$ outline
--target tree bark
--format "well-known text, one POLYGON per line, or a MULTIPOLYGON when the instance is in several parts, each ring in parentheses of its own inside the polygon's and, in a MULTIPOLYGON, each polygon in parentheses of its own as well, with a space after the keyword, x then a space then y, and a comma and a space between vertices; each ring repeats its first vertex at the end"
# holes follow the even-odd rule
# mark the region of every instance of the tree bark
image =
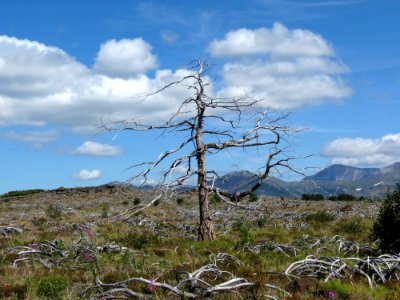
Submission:
POLYGON ((216 240, 216 235, 210 212, 208 196, 208 186, 206 174, 206 147, 203 143, 203 126, 205 107, 202 99, 204 91, 200 73, 198 79, 200 89, 196 96, 197 114, 197 122, 195 130, 195 138, 197 151, 196 155, 197 161, 198 185, 198 189, 200 222, 198 230, 198 240, 216 240))
POLYGON ((209 205, 208 195, 208 191, 206 173, 204 153, 200 153, 198 156, 198 190, 199 204, 200 222, 198 230, 198 240, 216 240, 216 234, 214 229, 214 225, 211 217, 209 205))

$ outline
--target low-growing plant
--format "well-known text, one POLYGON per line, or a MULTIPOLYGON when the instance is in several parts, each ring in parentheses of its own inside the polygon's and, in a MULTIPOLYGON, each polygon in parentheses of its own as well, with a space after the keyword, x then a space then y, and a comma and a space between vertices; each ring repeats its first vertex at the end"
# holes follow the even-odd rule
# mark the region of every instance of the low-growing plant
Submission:
POLYGON ((154 242, 155 242, 159 241, 159 237, 153 234, 152 232, 148 231, 139 232, 141 233, 133 231, 126 234, 119 238, 118 239, 118 243, 121 243, 126 246, 131 248, 138 249, 142 249, 154 242))
POLYGON ((253 193, 252 192, 249 196, 249 200, 250 202, 254 202, 258 201, 259 198, 257 194, 253 193))
POLYGON ((263 216, 259 217, 256 221, 258 227, 260 228, 264 227, 267 223, 268 222, 268 218, 266 216, 263 216))
POLYGON ((302 194, 302 195, 301 199, 303 200, 320 201, 324 200, 325 199, 323 195, 321 194, 302 194))
POLYGON ((236 247, 248 244, 253 244, 255 241, 255 236, 250 230, 249 226, 245 223, 243 219, 240 219, 233 223, 232 229, 239 234, 240 240, 236 243, 236 247))
POLYGON ((179 196, 176 200, 176 202, 178 205, 182 205, 185 201, 184 198, 180 197, 179 196))
POLYGON ((109 204, 107 203, 103 203, 102 206, 102 210, 101 217, 103 218, 107 218, 109 215, 109 204))
POLYGON ((216 204, 221 202, 221 198, 216 194, 213 194, 210 199, 210 201, 212 204, 216 204))
POLYGON ((47 219, 43 217, 34 217, 32 220, 32 224, 36 226, 42 226, 46 224, 47 223, 47 219))
POLYGON ((342 220, 336 224, 335 229, 337 232, 342 233, 355 234, 360 233, 365 230, 365 227, 363 223, 363 219, 358 216, 342 220))
POLYGON ((311 213, 305 216, 305 221, 310 222, 329 222, 334 220, 335 218, 333 215, 324 211, 318 211, 320 212, 311 213))
POLYGON ((320 283, 320 288, 322 292, 324 297, 327 297, 324 299, 350 299, 351 289, 351 285, 342 283, 340 280, 332 280, 325 283, 320 283))
POLYGON ((0 196, 1 197, 6 198, 13 197, 22 196, 39 193, 45 191, 41 189, 31 189, 29 190, 23 190, 11 191, 4 194, 0 196))
POLYGON ((141 203, 141 199, 137 197, 135 197, 133 201, 133 205, 139 205, 141 203))
POLYGON ((56 204, 57 205, 50 204, 46 210, 46 215, 51 218, 57 218, 61 217, 62 213, 62 207, 60 205, 56 204))
POLYGON ((38 296, 45 298, 56 299, 60 299, 64 293, 67 286, 67 282, 65 278, 58 276, 49 275, 49 276, 38 279, 34 278, 29 280, 28 283, 32 286, 36 287, 38 296))
POLYGON ((26 284, 16 283, 18 284, 0 284, 0 297, 3 299, 24 299, 26 298, 27 286, 26 284))

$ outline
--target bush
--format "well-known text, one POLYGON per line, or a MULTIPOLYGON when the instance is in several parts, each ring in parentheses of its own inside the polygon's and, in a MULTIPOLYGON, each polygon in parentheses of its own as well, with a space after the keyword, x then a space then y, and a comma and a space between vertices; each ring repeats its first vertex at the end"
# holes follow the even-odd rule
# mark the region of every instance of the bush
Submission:
POLYGON ((134 197, 133 204, 135 205, 139 205, 141 203, 141 199, 137 197, 135 199, 134 197))
POLYGON ((216 194, 213 194, 210 200, 210 201, 212 204, 216 204, 221 202, 221 198, 216 194))
POLYGON ((182 205, 184 202, 184 198, 180 197, 179 196, 176 200, 176 201, 178 205, 182 205))
POLYGON ((4 284, 0 283, 0 297, 3 299, 26 299, 26 296, 27 288, 26 284, 18 284, 20 283, 14 284, 4 284))
POLYGON ((388 193, 380 209, 378 217, 373 227, 373 236, 375 239, 379 239, 379 246, 382 251, 391 251, 396 253, 400 253, 400 230, 399 232, 400 224, 400 183, 397 183, 395 189, 392 193, 388 193))
POLYGON ((335 228, 338 232, 343 233, 354 234, 358 234, 362 233, 365 229, 365 226, 361 217, 357 216, 351 218, 342 220, 336 224, 335 228))
POLYGON ((56 204, 57 205, 50 204, 47 209, 45 214, 51 218, 59 218, 62 214, 62 209, 60 205, 56 204))
POLYGON ((232 227, 233 231, 237 232, 239 234, 240 240, 236 242, 236 247, 240 247, 240 246, 252 244, 255 242, 255 238, 254 234, 250 231, 250 229, 243 219, 238 219, 233 223, 232 227))
POLYGON ((324 211, 320 211, 322 212, 317 212, 309 214, 306 217, 305 215, 305 220, 308 222, 327 222, 332 221, 336 218, 333 215, 328 213, 324 211))
POLYGON ((340 201, 354 201, 359 200, 354 195, 342 193, 337 196, 337 200, 340 201))
POLYGON ((322 201, 324 200, 324 196, 321 194, 302 194, 302 198, 300 199, 305 200, 318 201, 322 201))
POLYGON ((101 217, 103 218, 107 218, 109 215, 109 205, 108 203, 104 203, 102 204, 102 208, 101 217))
POLYGON ((67 282, 66 281, 63 277, 55 276, 50 276, 40 279, 37 286, 37 291, 38 295, 47 298, 54 298, 59 299, 62 297, 60 297, 64 292, 67 286, 67 282))
POLYGON ((13 197, 22 196, 39 193, 45 191, 41 189, 29 189, 31 190, 11 191, 2 195, 1 196, 1 197, 6 198, 13 197))
POLYGON ((250 202, 254 202, 258 201, 259 198, 257 194, 253 193, 252 192, 249 196, 249 200, 250 202))

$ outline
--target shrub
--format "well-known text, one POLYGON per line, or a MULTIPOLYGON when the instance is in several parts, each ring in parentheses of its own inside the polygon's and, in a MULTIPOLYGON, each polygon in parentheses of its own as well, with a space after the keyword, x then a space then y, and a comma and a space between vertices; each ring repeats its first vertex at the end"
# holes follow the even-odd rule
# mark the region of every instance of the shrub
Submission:
POLYGON ((184 202, 184 198, 180 197, 179 196, 176 200, 176 201, 178 205, 182 205, 184 202))
POLYGON ((133 204, 135 205, 139 205, 141 203, 141 199, 137 197, 135 199, 134 197, 133 204))
POLYGON ((4 198, 13 197, 22 196, 39 193, 45 191, 41 189, 30 189, 30 190, 12 191, 9 192, 2 195, 0 196, 4 198))
POLYGON ((221 198, 216 194, 213 194, 210 200, 211 203, 216 204, 221 202, 221 198))
POLYGON ((32 220, 32 224, 35 226, 42 226, 46 224, 47 222, 46 218, 42 217, 34 217, 32 220))
POLYGON ((373 236, 375 239, 379 239, 379 246, 382 251, 392 251, 398 253, 400 252, 400 230, 399 232, 400 224, 400 183, 397 183, 394 191, 387 194, 386 198, 380 208, 379 214, 376 221, 373 226, 373 236))
POLYGON ((236 244, 236 248, 237 247, 248 244, 252 244, 255 242, 255 238, 254 234, 250 231, 250 229, 244 221, 243 219, 239 219, 233 223, 232 229, 237 232, 238 232, 240 239, 236 244))
POLYGON ((357 199, 358 198, 354 196, 354 195, 342 193, 337 196, 337 200, 340 201, 356 201, 357 199))
POLYGON ((324 283, 320 283, 320 288, 323 292, 324 296, 328 299, 348 299, 350 298, 351 290, 351 286, 342 282, 338 280, 334 280, 324 283))
POLYGON ((262 217, 259 217, 256 221, 258 227, 260 228, 264 227, 267 223, 269 219, 265 216, 260 216, 262 217))
POLYGON ((321 194, 302 194, 302 198, 300 199, 304 200, 321 201, 325 200, 324 199, 324 196, 321 194))
POLYGON ((18 284, 1 284, 0 282, 0 297, 3 299, 26 299, 27 286, 24 284, 16 283, 18 284))
POLYGON ((258 195, 254 194, 256 193, 251 193, 249 196, 249 200, 250 202, 254 202, 258 201, 259 198, 258 195))
POLYGON ((324 211, 320 211, 322 212, 317 212, 309 214, 305 217, 305 220, 309 222, 327 222, 332 221, 336 218, 333 215, 328 213, 324 211))
POLYGON ((107 218, 109 215, 109 204, 107 203, 103 203, 102 206, 102 210, 101 217, 103 218, 107 218))
POLYGON ((341 232, 351 234, 357 234, 362 232, 366 229, 365 228, 362 217, 356 216, 351 218, 342 220, 338 222, 335 228, 338 232, 341 232))
POLYGON ((58 299, 62 298, 60 296, 63 294, 67 286, 67 282, 66 282, 65 278, 57 276, 48 276, 39 280, 37 287, 37 291, 38 295, 47 298, 58 299))
POLYGON ((62 214, 62 209, 60 205, 56 204, 57 205, 50 204, 47 209, 46 211, 46 215, 52 218, 59 218, 62 214))
POLYGON ((124 235, 117 239, 117 243, 121 243, 125 246, 136 249, 143 249, 149 245, 153 243, 158 243, 161 241, 160 237, 148 231, 138 232, 133 231, 124 235))

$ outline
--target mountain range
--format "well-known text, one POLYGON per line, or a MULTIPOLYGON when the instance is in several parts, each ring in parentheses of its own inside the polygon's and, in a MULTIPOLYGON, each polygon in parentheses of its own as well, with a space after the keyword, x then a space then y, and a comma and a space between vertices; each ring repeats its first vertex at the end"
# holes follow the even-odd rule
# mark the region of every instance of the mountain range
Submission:
MULTIPOLYGON (((257 190, 257 194, 264 195, 269 195, 279 197, 298 197, 304 194, 320 194, 327 196, 343 194, 351 194, 358 197, 377 198, 382 198, 386 194, 388 190, 392 189, 400 179, 400 163, 398 162, 382 168, 361 168, 336 164, 328 167, 311 176, 304 177, 302 180, 290 182, 271 177, 257 190)), ((232 191, 244 189, 256 181, 257 177, 252 173, 247 171, 238 171, 226 174, 214 182, 215 186, 232 191)))
MULTIPOLYGON (((255 193, 259 195, 266 195, 278 197, 300 197, 304 194, 321 194, 326 197, 342 194, 350 194, 359 197, 365 197, 371 199, 379 199, 384 197, 389 190, 393 189, 396 183, 400 181, 400 161, 391 165, 381 168, 361 168, 337 164, 332 165, 322 170, 311 176, 307 176, 298 181, 286 181, 273 177, 265 181, 255 193)), ((208 184, 233 192, 243 190, 253 185, 259 179, 254 173, 243 170, 228 173, 208 184)), ((129 183, 113 182, 107 185, 120 185, 129 186, 129 183)), ((179 189, 182 191, 193 189, 193 186, 183 186, 179 189)), ((151 189, 155 187, 147 185, 141 189, 151 189)))

